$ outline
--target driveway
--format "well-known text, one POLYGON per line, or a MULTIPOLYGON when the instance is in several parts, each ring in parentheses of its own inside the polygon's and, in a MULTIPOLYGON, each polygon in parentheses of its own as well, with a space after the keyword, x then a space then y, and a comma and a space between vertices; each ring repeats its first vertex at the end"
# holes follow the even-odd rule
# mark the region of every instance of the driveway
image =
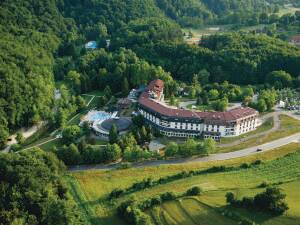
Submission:
MULTIPOLYGON (((293 142, 298 142, 300 139, 300 132, 291 136, 283 138, 267 143, 258 146, 252 147, 237 151, 233 152, 225 153, 214 154, 206 157, 190 158, 167 160, 149 161, 138 163, 132 163, 132 167, 136 168, 140 168, 153 166, 168 165, 175 165, 191 163, 202 162, 219 161, 238 158, 261 153, 256 151, 258 149, 262 149, 262 152, 266 152, 276 148, 278 148, 293 142)), ((69 171, 74 172, 78 171, 93 170, 109 170, 117 168, 120 163, 114 163, 116 164, 102 165, 89 165, 77 166, 69 168, 69 171)))
MULTIPOLYGON (((263 132, 258 133, 250 135, 248 134, 242 135, 247 137, 241 137, 240 139, 233 141, 229 143, 223 144, 219 144, 218 147, 231 147, 242 143, 246 141, 254 138, 258 138, 260 137, 268 134, 278 130, 280 127, 280 123, 279 114, 281 113, 275 112, 266 115, 260 118, 260 120, 264 121, 269 118, 272 117, 274 118, 274 124, 272 128, 263 132)), ((298 119, 299 121, 300 119, 300 118, 298 119)))

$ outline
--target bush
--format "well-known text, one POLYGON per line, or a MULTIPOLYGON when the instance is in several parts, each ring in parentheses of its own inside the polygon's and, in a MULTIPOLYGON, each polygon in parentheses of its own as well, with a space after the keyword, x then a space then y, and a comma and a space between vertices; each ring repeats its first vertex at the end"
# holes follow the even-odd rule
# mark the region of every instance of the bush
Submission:
POLYGON ((168 192, 164 193, 160 195, 161 201, 168 201, 175 200, 177 196, 172 192, 168 192))
POLYGON ((124 202, 119 206, 117 210, 120 217, 125 220, 130 224, 135 225, 152 225, 150 216, 143 212, 139 207, 136 201, 137 200, 132 199, 125 202, 124 202))
POLYGON ((254 201, 253 197, 244 197, 241 202, 241 206, 244 208, 248 208, 248 209, 253 207, 253 199, 254 201))
POLYGON ((250 165, 246 163, 244 163, 240 165, 240 169, 241 168, 245 169, 250 168, 250 165))
POLYGON ((234 194, 232 192, 228 192, 228 194, 227 192, 225 196, 226 198, 226 202, 231 205, 234 205, 236 201, 234 194))
POLYGON ((151 204, 152 206, 161 204, 161 198, 157 196, 152 198, 151 199, 151 204))
POLYGON ((193 187, 187 190, 186 195, 189 196, 195 196, 199 195, 202 191, 200 187, 196 186, 194 187, 193 187))
POLYGON ((253 162, 252 165, 258 165, 262 164, 262 160, 257 160, 253 162))
POLYGON ((128 162, 124 162, 120 164, 119 164, 117 168, 118 169, 120 170, 124 169, 128 169, 132 167, 132 164, 128 162))
POLYGON ((275 215, 279 215, 283 214, 287 209, 288 211, 288 206, 285 202, 284 200, 286 196, 285 194, 281 193, 281 189, 274 187, 268 187, 265 192, 258 194, 254 197, 254 206, 255 206, 257 210, 269 212, 275 215))
POLYGON ((109 195, 109 199, 117 198, 121 196, 124 192, 124 190, 117 188, 113 190, 109 195))
POLYGON ((17 144, 13 144, 12 146, 11 144, 10 151, 12 152, 16 152, 22 149, 21 145, 17 144))
POLYGON ((268 186, 267 182, 263 181, 265 182, 263 182, 257 186, 259 187, 257 188, 266 188, 268 186))
POLYGON ((241 200, 236 200, 234 194, 230 192, 229 191, 226 195, 226 201, 231 205, 237 207, 242 207, 248 209, 255 209, 256 211, 260 211, 270 213, 276 215, 281 215, 286 211, 288 210, 288 206, 286 202, 284 200, 286 196, 285 194, 281 193, 280 189, 279 189, 275 187, 270 187, 265 190, 267 191, 257 194, 254 198, 250 197, 245 197, 241 200))

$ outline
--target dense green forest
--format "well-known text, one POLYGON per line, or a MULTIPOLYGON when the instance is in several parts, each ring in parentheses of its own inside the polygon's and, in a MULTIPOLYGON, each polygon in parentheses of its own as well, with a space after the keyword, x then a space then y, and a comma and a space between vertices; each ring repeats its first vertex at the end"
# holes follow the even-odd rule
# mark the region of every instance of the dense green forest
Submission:
POLYGON ((45 225, 82 224, 86 224, 78 213, 75 203, 72 201, 66 185, 65 185, 62 177, 64 169, 64 165, 53 155, 38 149, 33 150, 17 154, 0 154, 0 188, 1 192, 0 205, 0 224, 6 225, 15 224, 45 225))
POLYGON ((51 107, 53 102, 54 84, 53 74, 54 58, 54 54, 61 42, 69 36, 76 27, 73 25, 72 21, 64 18, 58 11, 56 5, 56 1, 2 1, 0 5, 0 30, 1 34, 0 47, 0 121, 0 145, 7 136, 9 131, 13 130, 21 126, 26 126, 39 121, 43 118, 47 118, 51 112, 51 107))
MULTIPOLYGON (((47 121, 47 127, 68 129, 66 120, 85 108, 86 102, 80 94, 96 90, 103 91, 106 100, 117 94, 126 96, 131 88, 144 84, 155 78, 164 79, 166 86, 166 94, 172 97, 179 82, 192 83, 195 89, 204 89, 203 96, 196 96, 198 102, 208 99, 208 95, 213 89, 223 95, 221 89, 229 87, 231 94, 225 101, 240 98, 243 94, 239 87, 227 83, 242 84, 268 84, 279 88, 299 85, 300 65, 300 49, 280 40, 274 32, 259 35, 254 33, 245 32, 225 33, 204 38, 200 45, 190 46, 184 42, 183 27, 197 27, 214 24, 255 25, 263 22, 268 24, 277 23, 279 28, 299 26, 300 20, 299 14, 271 18, 272 13, 277 11, 279 6, 290 1, 280 0, 267 1, 261 0, 96 0, 1 0, 0 8, 0 148, 4 147, 10 135, 20 128, 47 121), (94 39, 99 47, 95 50, 86 50, 84 44, 94 39), (56 99, 54 93, 59 88, 60 98, 56 99), (106 45, 109 38, 111 45, 106 45)), ((85 224, 69 196, 68 191, 60 177, 64 175, 64 166, 52 155, 36 149, 22 153, 8 154, 0 154, 0 224, 50 224, 85 224)), ((124 154, 129 159, 134 157, 131 152, 144 153, 135 143, 133 149, 127 149, 124 154)), ((135 134, 141 142, 148 132, 145 127, 140 127, 135 134)), ((119 144, 125 149, 127 142, 135 142, 135 137, 128 136, 119 144)), ((85 161, 96 162, 92 156, 85 161)), ((120 149, 112 149, 120 155, 120 149)), ((95 153, 90 148, 90 156, 95 153)), ((62 150, 60 157, 65 158, 62 150)), ((79 133, 80 128, 75 126, 79 133)))
POLYGON ((153 63, 161 66, 171 73, 174 78, 186 81, 192 81, 193 74, 197 74, 201 77, 200 71, 204 69, 210 73, 210 82, 222 82, 226 80, 233 83, 240 84, 250 84, 263 83, 268 73, 277 70, 283 70, 289 72, 295 77, 299 75, 300 67, 300 49, 280 40, 263 35, 258 36, 250 34, 234 33, 221 35, 211 36, 205 39, 201 47, 187 45, 183 43, 169 42, 161 42, 157 44, 147 44, 144 46, 138 46, 135 51, 142 57, 153 63))
POLYGON ((93 1, 67 0, 26 1, 16 0, 7 0, 0 3, 0 30, 1 34, 0 49, 0 145, 4 145, 9 134, 20 127, 34 124, 42 120, 50 120, 57 126, 56 118, 67 117, 60 112, 69 110, 68 115, 79 109, 73 105, 83 100, 69 97, 73 94, 78 94, 103 87, 117 81, 119 85, 111 87, 115 92, 119 92, 127 82, 132 87, 156 77, 164 77, 171 82, 172 77, 186 82, 191 81, 195 73, 202 77, 201 71, 206 70, 209 74, 209 82, 221 82, 225 80, 240 84, 263 83, 267 74, 276 70, 283 70, 295 77, 299 75, 299 50, 277 39, 264 36, 237 33, 209 37, 199 46, 189 46, 183 43, 182 26, 196 27, 212 23, 239 23, 248 20, 250 14, 270 13, 275 12, 277 6, 287 2, 283 0, 271 1, 267 5, 265 0, 249 0, 245 1, 231 0, 224 0, 216 2, 212 0, 182 0, 178 1, 168 0, 97 0, 93 1), (61 88, 66 92, 64 100, 58 103, 54 101, 55 81, 65 81, 70 84, 61 88), (87 41, 96 40, 100 48, 105 47, 107 38, 111 40, 111 47, 93 52, 86 51, 83 46, 87 41), (140 77, 143 73, 147 74, 145 79, 140 77), (237 18, 233 20, 227 18, 237 18))

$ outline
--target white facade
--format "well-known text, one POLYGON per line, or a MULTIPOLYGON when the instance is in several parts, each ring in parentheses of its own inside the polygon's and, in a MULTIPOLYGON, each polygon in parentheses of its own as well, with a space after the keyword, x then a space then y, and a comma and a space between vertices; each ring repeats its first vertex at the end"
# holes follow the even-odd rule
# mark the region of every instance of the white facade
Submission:
POLYGON ((259 123, 257 117, 259 116, 257 111, 248 107, 244 108, 240 107, 226 112, 199 112, 187 110, 184 110, 168 106, 163 101, 164 97, 163 90, 163 81, 159 80, 155 80, 150 83, 148 90, 143 93, 139 99, 139 111, 149 124, 159 130, 164 135, 171 137, 202 137, 206 138, 210 137, 218 141, 222 137, 228 137, 237 136, 255 130, 259 123))
POLYGON ((186 121, 175 121, 179 119, 173 118, 161 119, 161 118, 143 109, 138 110, 142 116, 151 124, 158 128, 163 135, 170 137, 198 137, 202 136, 205 138, 211 137, 217 140, 223 137, 232 137, 241 135, 256 129, 258 125, 258 120, 256 115, 243 118, 232 123, 233 124, 222 125, 206 123, 203 121, 191 122, 186 119, 182 119, 186 121))

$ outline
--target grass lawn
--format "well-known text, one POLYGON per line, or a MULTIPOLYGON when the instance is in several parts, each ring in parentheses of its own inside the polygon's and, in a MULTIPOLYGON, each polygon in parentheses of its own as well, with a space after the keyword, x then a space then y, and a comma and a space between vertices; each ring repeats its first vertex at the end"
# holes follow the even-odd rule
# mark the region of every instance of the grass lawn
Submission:
POLYGON ((107 145, 108 143, 108 141, 95 138, 94 137, 92 141, 93 145, 107 145))
POLYGON ((258 193, 262 192, 265 189, 253 188, 236 188, 229 190, 220 190, 208 192, 198 198, 200 202, 204 203, 212 207, 231 212, 237 214, 242 217, 250 219, 258 224, 263 225, 298 225, 300 220, 300 205, 298 204, 300 200, 300 192, 297 191, 300 185, 299 179, 294 181, 288 182, 277 186, 280 188, 287 194, 286 199, 288 205, 290 209, 287 212, 287 213, 281 216, 275 217, 261 213, 254 212, 243 209, 239 209, 226 206, 225 198, 224 196, 227 191, 231 191, 240 198, 247 196, 253 196, 258 193))
POLYGON ((67 125, 79 125, 80 121, 81 121, 81 117, 85 115, 88 111, 89 110, 84 110, 84 111, 77 114, 71 118, 70 119, 67 123, 67 125))
POLYGON ((295 12, 300 10, 300 8, 295 7, 291 6, 285 6, 281 8, 278 13, 275 13, 280 16, 281 16, 288 13, 294 14, 295 12))
POLYGON ((154 208, 150 213, 154 221, 160 220, 161 224, 166 224, 166 225, 170 224, 187 225, 197 225, 201 220, 201 224, 208 225, 234 225, 239 223, 222 215, 212 208, 202 203, 196 198, 182 198, 182 199, 165 203, 162 205, 154 208))
POLYGON ((51 139, 51 137, 49 137, 49 128, 46 126, 42 126, 41 128, 36 131, 38 132, 35 132, 32 136, 28 137, 22 145, 24 148, 29 147, 35 144, 35 143, 39 143, 41 140, 46 139, 51 139))
POLYGON ((192 106, 196 106, 196 110, 203 111, 209 111, 213 110, 213 109, 212 105, 198 105, 192 104, 187 106, 188 109, 192 109, 192 106))
POLYGON ((234 146, 222 148, 218 146, 216 152, 229 152, 239 150, 250 147, 263 144, 274 140, 292 135, 298 132, 300 132, 300 121, 286 115, 281 115, 279 116, 280 120, 280 126, 279 130, 263 135, 262 136, 253 138, 234 146))
POLYGON ((62 146, 63 146, 63 144, 61 140, 62 139, 56 139, 52 141, 51 141, 39 146, 39 148, 44 149, 42 150, 48 151, 53 150, 55 146, 56 147, 58 148, 62 146))
POLYGON ((239 140, 239 139, 247 137, 247 136, 256 134, 264 132, 271 129, 274 125, 274 118, 272 117, 270 118, 269 118, 259 127, 257 129, 246 134, 241 135, 236 137, 226 137, 221 139, 220 144, 225 144, 230 143, 234 141, 239 140))
POLYGON ((66 182, 69 187, 70 192, 73 197, 73 198, 77 204, 81 215, 89 225, 94 225, 101 224, 96 217, 93 210, 90 205, 90 204, 87 203, 87 199, 85 195, 80 191, 80 187, 77 181, 77 180, 70 176, 66 176, 65 179, 66 182))
MULTIPOLYGON (((300 200, 300 194, 290 193, 292 189, 296 190, 297 186, 292 184, 300 179, 300 145, 297 143, 293 143, 275 150, 246 157, 237 159, 223 161, 200 163, 194 163, 182 165, 168 165, 156 167, 134 168, 123 170, 101 171, 90 171, 78 172, 70 174, 78 183, 80 188, 76 188, 76 195, 84 195, 86 199, 83 204, 91 208, 96 218, 94 224, 101 224, 120 225, 125 224, 116 215, 116 207, 120 202, 125 200, 132 195, 127 195, 113 202, 109 202, 105 199, 112 189, 129 187, 135 182, 151 177, 155 179, 187 170, 206 168, 219 165, 239 165, 245 162, 251 162, 260 159, 266 162, 259 166, 242 170, 197 176, 179 180, 134 193, 137 199, 142 200, 167 191, 183 192, 192 186, 199 185, 205 192, 199 199, 209 206, 206 208, 202 203, 197 211, 195 203, 185 202, 182 203, 186 205, 191 205, 191 211, 187 211, 191 218, 186 219, 187 224, 192 223, 197 217, 201 218, 210 215, 209 218, 217 224, 235 224, 230 222, 222 223, 217 223, 218 220, 228 221, 230 218, 225 218, 221 215, 216 215, 219 207, 224 207, 225 194, 229 189, 238 193, 245 190, 250 194, 256 193, 256 188, 261 182, 265 181, 269 183, 279 182, 283 182, 282 186, 291 184, 290 190, 286 188, 290 207, 285 221, 289 220, 293 221, 293 215, 300 214, 297 204, 300 200), (298 152, 290 156, 274 160, 287 154, 298 151, 298 152), (212 207, 212 211, 208 209, 212 207)), ((161 219, 163 224, 186 224, 176 222, 177 217, 170 209, 165 211, 165 207, 180 207, 177 202, 175 206, 163 205, 161 211, 160 207, 149 212, 153 218, 161 219)), ((277 219, 283 219, 284 216, 276 218, 269 218, 270 224, 277 219)), ((177 208, 173 208, 173 210, 180 210, 177 208)), ((186 215, 186 212, 179 213, 186 215)), ((202 223, 205 224, 213 224, 211 223, 202 223)), ((184 219, 179 220, 184 221, 184 219)))
POLYGON ((204 35, 211 35, 222 32, 227 31, 231 29, 232 25, 207 25, 209 26, 204 26, 201 28, 195 29, 189 28, 185 28, 184 27, 183 32, 187 34, 190 32, 192 32, 195 38, 196 37, 204 35), (221 30, 209 29, 211 28, 218 28, 221 30))
POLYGON ((93 99, 90 103, 88 108, 90 109, 95 108, 98 106, 99 97, 97 97, 93 98, 93 99))
POLYGON ((83 97, 85 101, 86 104, 90 103, 89 102, 93 97, 89 95, 88 96, 86 95, 81 95, 81 97, 83 97))

